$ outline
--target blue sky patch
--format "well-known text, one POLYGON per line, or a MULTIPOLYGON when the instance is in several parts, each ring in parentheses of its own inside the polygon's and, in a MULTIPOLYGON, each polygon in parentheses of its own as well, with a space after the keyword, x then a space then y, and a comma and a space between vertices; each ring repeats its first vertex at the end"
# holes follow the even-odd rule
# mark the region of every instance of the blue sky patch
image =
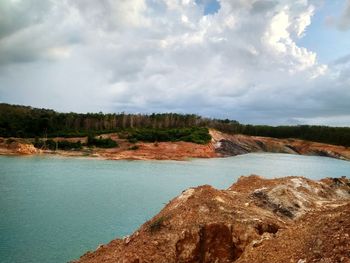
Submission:
POLYGON ((204 5, 204 15, 208 15, 217 13, 221 6, 220 5, 219 1, 215 0, 196 0, 196 3, 202 5, 204 5))
POLYGON ((297 41, 298 45, 305 47, 309 50, 316 52, 319 62, 328 64, 340 58, 349 54, 350 40, 350 31, 342 31, 337 28, 337 19, 339 19, 344 8, 344 2, 335 0, 336 1, 325 1, 321 6, 317 8, 315 14, 309 27, 307 27, 304 37, 297 41), (329 24, 327 24, 327 20, 330 20, 329 24))

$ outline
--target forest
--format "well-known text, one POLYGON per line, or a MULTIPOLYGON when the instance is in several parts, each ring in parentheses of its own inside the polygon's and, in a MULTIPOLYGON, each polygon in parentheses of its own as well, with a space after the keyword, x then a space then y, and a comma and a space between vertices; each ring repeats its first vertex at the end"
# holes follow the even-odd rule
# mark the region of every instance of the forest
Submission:
POLYGON ((213 128, 231 134, 242 134, 256 136, 261 136, 279 138, 296 138, 350 147, 350 127, 336 127, 307 125, 287 126, 251 125, 242 124, 234 120, 222 120, 202 117, 194 114, 163 113, 143 114, 111 113, 105 114, 101 113, 60 113, 53 110, 34 108, 27 106, 4 104, 6 103, 0 103, 0 137, 7 137, 36 138, 68 137, 87 136, 91 134, 97 135, 105 133, 128 131, 129 140, 158 141, 172 141, 176 140, 193 141, 197 143, 207 143, 210 139, 208 132, 208 128, 213 128))

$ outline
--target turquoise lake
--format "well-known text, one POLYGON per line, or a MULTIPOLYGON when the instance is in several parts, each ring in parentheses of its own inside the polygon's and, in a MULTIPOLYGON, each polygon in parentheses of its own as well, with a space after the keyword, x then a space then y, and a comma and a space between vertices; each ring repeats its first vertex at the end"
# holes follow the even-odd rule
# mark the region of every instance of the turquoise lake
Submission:
POLYGON ((280 154, 249 154, 240 156, 218 159, 197 159, 189 161, 109 161, 89 159, 80 159, 53 157, 0 157, 0 263, 48 263, 65 262, 75 259, 88 250, 94 250, 99 244, 106 243, 115 238, 130 234, 143 223, 161 210, 165 203, 182 192, 185 188, 206 184, 222 189, 229 187, 240 175, 258 174, 269 178, 293 175, 305 176, 312 179, 331 177, 350 176, 350 162, 322 157, 315 157, 280 154))

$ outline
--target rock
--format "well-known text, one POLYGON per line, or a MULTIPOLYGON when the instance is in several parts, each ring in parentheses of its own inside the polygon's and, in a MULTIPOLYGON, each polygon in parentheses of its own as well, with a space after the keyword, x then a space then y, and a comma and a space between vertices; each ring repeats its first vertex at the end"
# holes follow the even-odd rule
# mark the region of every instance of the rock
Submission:
POLYGON ((246 149, 241 145, 233 141, 221 139, 220 142, 219 146, 216 151, 224 156, 232 156, 249 153, 250 152, 249 149, 246 149))
POLYGON ((323 156, 346 160, 350 160, 350 149, 346 147, 314 142, 294 139, 281 139, 266 137, 252 136, 237 134, 227 134, 211 129, 210 132, 213 142, 213 146, 218 155, 223 156, 232 156, 254 152, 261 152, 284 153, 293 154, 310 155, 323 156))

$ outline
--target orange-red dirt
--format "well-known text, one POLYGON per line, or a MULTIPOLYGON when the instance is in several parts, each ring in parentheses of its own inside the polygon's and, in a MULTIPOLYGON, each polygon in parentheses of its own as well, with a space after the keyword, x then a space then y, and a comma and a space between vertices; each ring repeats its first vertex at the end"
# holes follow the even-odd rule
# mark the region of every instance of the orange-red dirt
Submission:
POLYGON ((313 262, 350 262, 350 181, 346 178, 325 179, 320 181, 314 181, 299 177, 290 177, 268 180, 257 176, 242 177, 227 190, 217 190, 208 185, 189 189, 168 203, 161 212, 130 236, 114 240, 106 245, 101 245, 96 251, 87 253, 75 262, 86 263, 108 262, 123 263, 144 263, 148 262, 167 263, 192 263, 267 262, 271 263, 290 262, 300 263, 313 262))
MULTIPOLYGON (((216 130, 211 129, 210 133, 212 137, 212 141, 206 145, 202 145, 188 142, 163 142, 153 143, 139 142, 135 144, 129 142, 125 139, 121 139, 116 133, 100 135, 104 138, 110 138, 118 142, 119 146, 111 149, 93 148, 84 147, 82 150, 74 150, 66 151, 60 150, 56 151, 35 149, 32 144, 34 139, 25 139, 11 138, 19 147, 12 146, 14 143, 6 144, 7 139, 0 138, 0 155, 31 154, 55 154, 64 156, 81 157, 91 157, 116 160, 122 159, 137 160, 185 160, 191 158, 208 158, 232 156, 254 152, 288 153, 293 154, 324 156, 346 160, 350 160, 350 148, 346 147, 325 144, 293 139, 279 139, 264 137, 249 136, 236 134, 232 135, 222 133, 216 130)), ((73 142, 77 142, 86 143, 87 137, 80 137, 76 138, 54 138, 56 141, 67 140, 73 142)))

